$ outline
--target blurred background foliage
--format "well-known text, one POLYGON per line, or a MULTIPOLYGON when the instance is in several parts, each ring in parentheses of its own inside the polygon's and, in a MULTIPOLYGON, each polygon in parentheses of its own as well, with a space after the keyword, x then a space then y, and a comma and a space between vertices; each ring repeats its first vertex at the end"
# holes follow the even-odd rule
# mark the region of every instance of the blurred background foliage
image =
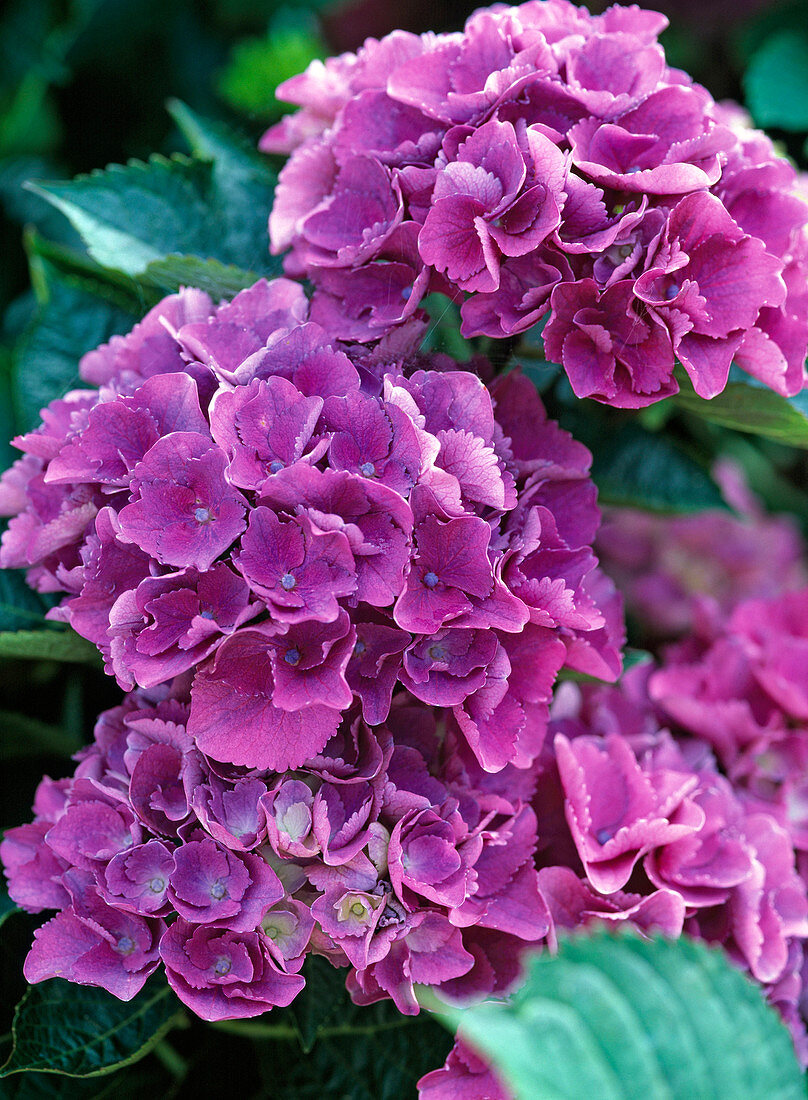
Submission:
MULTIPOLYGON (((477 4, 458 0, 305 0, 5 0, 0 18, 0 470, 16 455, 6 440, 35 424, 39 407, 77 382, 78 355, 132 324, 182 270, 149 285, 95 265, 64 213, 23 184, 31 180, 67 180, 79 173, 193 146, 193 124, 166 110, 168 100, 181 99, 195 114, 234 126, 253 148, 263 128, 286 110, 273 96, 276 85, 318 57, 358 47, 367 36, 379 37, 398 27, 415 32, 457 29, 477 4)), ((522 347, 522 365, 535 380, 553 414, 599 452, 601 497, 670 512, 720 504, 709 470, 716 455, 731 455, 743 466, 752 487, 772 510, 789 510, 808 525, 808 451, 754 435, 740 434, 668 400, 635 416, 577 400, 557 370, 532 358, 529 338, 522 347), (608 455, 597 441, 610 439, 608 455)), ((0 1098, 99 1097, 122 1088, 125 1095, 221 1096, 231 1085, 235 1056, 243 1096, 399 1098, 409 1094, 416 1076, 442 1062, 448 1038, 434 1026, 390 1044, 382 1064, 364 1065, 359 1045, 348 1053, 339 1041, 317 1047, 305 1081, 296 1039, 257 1045, 221 1032, 200 1032, 196 1024, 134 1066, 110 1077, 73 1081, 30 1072, 0 1083, 0 1098), (417 1047, 421 1064, 401 1068, 417 1047), (195 1061, 190 1053, 203 1047, 206 1057, 195 1061)), ((805 0, 656 0, 672 22, 663 39, 671 63, 687 70, 718 98, 738 99, 798 163, 805 164, 808 129, 808 33, 805 0)), ((32 793, 43 771, 55 777, 71 772, 70 755, 89 739, 95 715, 118 702, 121 694, 99 666, 77 650, 68 663, 53 659, 0 659, 0 782, 1 826, 28 820, 32 793)), ((0 951, 0 1042, 7 1042, 12 1010, 25 988, 19 965, 38 920, 17 915, 5 925, 0 951)), ((0 632, 41 628, 50 599, 31 592, 19 576, 0 572, 0 632)), ((459 337, 457 316, 438 301, 430 342, 463 359, 473 350, 459 337)), ((259 226, 255 246, 272 268, 259 226)), ((226 151, 249 174, 242 152, 226 151)), ((335 991, 322 991, 322 1003, 337 1003, 335 991)))

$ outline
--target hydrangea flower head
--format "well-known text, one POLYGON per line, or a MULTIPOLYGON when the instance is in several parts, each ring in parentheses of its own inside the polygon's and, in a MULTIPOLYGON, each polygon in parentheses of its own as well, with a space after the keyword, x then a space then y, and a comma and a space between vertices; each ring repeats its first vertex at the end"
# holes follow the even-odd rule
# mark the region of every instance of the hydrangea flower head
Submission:
MULTIPOLYGON (((489 391, 477 375, 417 355, 418 324, 403 341, 362 345, 341 342, 310 318, 302 288, 285 279, 259 283, 216 308, 200 291, 186 290, 159 303, 133 331, 84 357, 81 374, 100 388, 74 391, 44 411, 43 426, 16 441, 27 454, 0 482, 0 506, 13 516, 3 540, 0 563, 27 567, 37 588, 68 593, 54 613, 96 644, 122 688, 153 688, 185 673, 193 676, 188 735, 211 758, 251 769, 295 768, 322 751, 356 702, 373 727, 385 721, 395 696, 404 691, 432 707, 443 708, 486 770, 529 765, 541 747, 553 683, 562 664, 612 678, 619 672, 620 611, 590 549, 599 520, 586 450, 548 420, 531 384, 516 373, 497 380, 489 391)), ((178 749, 154 744, 133 780, 139 807, 151 798, 151 822, 173 818, 174 806, 141 785, 180 766, 178 749)))
POLYGON ((469 998, 504 992, 517 980, 522 953, 545 936, 549 922, 534 863, 537 818, 528 803, 535 783, 533 772, 508 766, 492 776, 480 767, 456 726, 411 696, 397 697, 386 723, 370 730, 357 703, 319 753, 292 770, 243 769, 210 759, 191 740, 185 727, 190 703, 184 677, 154 691, 129 693, 122 705, 100 716, 93 743, 79 753, 75 775, 63 781, 43 780, 36 797, 34 822, 7 831, 0 850, 13 898, 29 911, 58 910, 37 932, 24 969, 29 982, 59 976, 131 999, 160 965, 181 1001, 206 1021, 251 1017, 290 1003, 305 985, 300 967, 312 951, 347 969, 349 990, 359 1004, 390 997, 404 1014, 417 1013, 414 984, 437 986, 453 997, 469 998))
POLYGON ((345 338, 371 339, 412 320, 424 295, 435 290, 462 302, 463 334, 507 339, 546 319, 543 335, 548 359, 563 363, 576 394, 623 407, 641 407, 677 391, 673 365, 680 360, 699 395, 708 398, 724 390, 731 361, 783 395, 802 389, 808 332, 804 306, 808 281, 808 212, 795 171, 763 134, 745 128, 738 111, 717 104, 683 72, 669 67, 657 38, 667 21, 658 13, 616 6, 595 17, 565 0, 531 0, 514 8, 500 5, 473 13, 461 33, 415 35, 397 31, 352 53, 313 64, 280 86, 279 96, 301 108, 268 130, 260 145, 267 152, 288 153, 269 223, 271 244, 293 276, 304 275, 316 285, 311 315, 345 338))
POLYGON ((661 516, 626 508, 609 509, 595 544, 601 561, 625 598, 628 611, 635 615, 649 638, 672 639, 693 631, 707 601, 721 617, 730 614, 736 604, 748 598, 769 598, 804 585, 808 577, 805 547, 794 522, 788 515, 769 516, 747 486, 740 468, 728 460, 718 462, 712 472, 731 511, 714 509, 687 515, 661 516))

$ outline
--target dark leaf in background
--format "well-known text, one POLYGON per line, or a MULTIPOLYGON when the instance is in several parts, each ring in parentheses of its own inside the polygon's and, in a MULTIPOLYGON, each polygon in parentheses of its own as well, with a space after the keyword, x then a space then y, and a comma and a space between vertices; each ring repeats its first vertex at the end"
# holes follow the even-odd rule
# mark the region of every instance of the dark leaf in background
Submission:
POLYGON ((671 439, 661 434, 646 431, 634 423, 629 423, 603 438, 594 449, 592 475, 598 487, 600 503, 635 507, 657 512, 688 513, 711 508, 727 508, 719 489, 706 470, 671 439))
POLYGON ((18 431, 30 430, 38 424, 40 409, 69 390, 82 385, 78 372, 79 359, 87 351, 108 340, 113 334, 127 331, 138 318, 50 271, 47 278, 46 299, 33 323, 15 349, 12 370, 12 396, 18 431))
POLYGON ((107 1074, 145 1056, 182 1018, 183 1011, 172 991, 156 978, 152 978, 138 995, 129 1002, 122 1002, 102 989, 75 985, 59 979, 53 979, 30 987, 16 1009, 13 1027, 13 1047, 9 1058, 0 1072, 2 1076, 33 1070, 62 1074, 72 1077, 87 1077, 107 1074))

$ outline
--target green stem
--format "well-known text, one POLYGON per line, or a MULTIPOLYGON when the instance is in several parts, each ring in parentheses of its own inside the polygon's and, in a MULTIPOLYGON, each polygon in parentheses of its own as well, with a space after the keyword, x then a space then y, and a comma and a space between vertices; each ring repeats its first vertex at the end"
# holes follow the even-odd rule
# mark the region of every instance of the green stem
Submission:
MULTIPOLYGON (((268 1025, 246 1021, 221 1021, 210 1025, 216 1029, 250 1038, 273 1040, 284 1040, 299 1039, 299 1032, 296 1027, 284 1024, 268 1025)), ((382 1024, 356 1025, 339 1025, 320 1029, 317 1033, 317 1040, 350 1035, 369 1035, 406 1026, 411 1022, 408 1016, 401 1019, 382 1024)))

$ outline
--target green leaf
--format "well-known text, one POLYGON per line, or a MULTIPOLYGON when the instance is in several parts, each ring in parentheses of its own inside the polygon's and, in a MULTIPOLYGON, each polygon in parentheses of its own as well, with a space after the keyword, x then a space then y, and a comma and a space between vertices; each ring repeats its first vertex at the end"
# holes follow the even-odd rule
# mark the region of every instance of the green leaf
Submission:
POLYGON ((808 35, 792 29, 783 29, 764 40, 753 56, 744 78, 747 105, 757 124, 763 127, 779 127, 787 130, 808 131, 808 35))
POLYGON ((162 297, 158 290, 147 285, 144 281, 96 263, 82 248, 80 239, 72 244, 59 243, 28 227, 24 239, 34 282, 39 286, 43 302, 47 302, 65 286, 94 298, 99 298, 113 308, 137 321, 162 297))
POLYGON ((795 447, 808 448, 808 390, 790 399, 781 396, 755 380, 730 381, 722 393, 707 401, 695 394, 690 383, 680 378, 681 390, 672 400, 687 412, 719 425, 738 431, 760 435, 772 440, 795 447))
POLYGON ((10 658, 40 660, 49 660, 65 663, 99 665, 100 661, 99 653, 94 645, 71 630, 29 630, 0 633, 0 658, 10 658))
POLYGON ((425 1012, 414 1018, 402 1016, 392 1005, 360 1009, 355 1019, 348 1009, 349 1023, 323 1030, 308 1054, 303 1054, 297 1041, 264 1041, 256 1044, 267 1088, 267 1095, 305 1100, 321 1100, 326 1097, 355 1100, 406 1100, 417 1095, 416 1083, 422 1075, 442 1065, 452 1044, 451 1038, 425 1012))
POLYGON ((31 1070, 77 1077, 93 1077, 112 1072, 145 1056, 182 1018, 182 1010, 171 989, 152 980, 132 1001, 122 1002, 102 989, 74 985, 57 978, 29 988, 16 1010, 12 1032, 14 1047, 0 1077, 31 1070))
POLYGON ((724 952, 685 938, 675 942, 601 931, 562 941, 557 957, 546 954, 533 958, 526 983, 507 1004, 484 1004, 465 1010, 442 1007, 437 1010, 450 1025, 458 1025, 461 1036, 486 1055, 520 1100, 576 1100, 581 1096, 607 1100, 738 1100, 805 1100, 805 1085, 787 1028, 754 984, 730 963, 724 952))
POLYGON ((40 409, 54 399, 83 384, 78 373, 79 360, 84 353, 107 341, 114 333, 127 332, 138 317, 103 300, 58 272, 47 262, 39 261, 38 276, 42 285, 41 293, 45 299, 33 324, 21 339, 14 351, 12 370, 12 396, 20 430, 29 430, 38 425, 40 409))
POLYGON ((306 986, 290 1008, 274 1011, 266 1019, 225 1022, 214 1025, 216 1030, 254 1039, 266 1082, 268 1095, 303 1100, 321 1100, 325 1097, 355 1100, 403 1100, 416 1095, 416 1083, 420 1076, 444 1063, 452 1040, 425 1012, 416 1017, 404 1016, 388 1001, 364 1007, 353 1005, 345 988, 345 970, 335 968, 324 959, 310 956, 305 963, 306 986))
POLYGON ((211 237, 211 227, 205 221, 213 178, 210 164, 175 155, 169 159, 155 154, 148 162, 130 161, 127 166, 114 165, 68 181, 29 183, 29 188, 49 201, 67 217, 85 242, 90 255, 101 265, 132 275, 140 274, 149 263, 173 252, 203 252, 211 237))
POLYGON ((172 1095, 172 1077, 153 1057, 130 1067, 126 1067, 103 1077, 71 1079, 68 1088, 63 1077, 51 1073, 29 1072, 17 1074, 0 1081, 0 1100, 119 1100, 123 1097, 127 1098, 158 1097, 165 1100, 172 1095))
POLYGON ((15 570, 0 570, 0 632, 12 632, 44 625, 44 617, 49 605, 45 603, 42 597, 27 586, 22 572, 15 570))
POLYGON ((302 1049, 306 1053, 311 1051, 320 1032, 330 1025, 341 1022, 346 997, 345 990, 345 971, 334 967, 325 959, 310 955, 305 964, 306 985, 301 995, 296 998, 291 1007, 291 1013, 295 1021, 302 1049))
POLYGON ((727 508, 721 493, 707 471, 668 437, 660 433, 648 432, 631 422, 616 430, 593 448, 594 458, 591 474, 598 487, 600 503, 635 507, 664 513, 687 513, 714 508, 727 508))
POLYGON ((232 296, 256 282, 260 276, 255 272, 243 270, 233 265, 226 265, 215 259, 204 260, 193 255, 170 255, 147 266, 139 281, 159 289, 162 294, 173 293, 183 286, 193 286, 208 293, 215 301, 232 296))
MULTIPOLYGON (((62 212, 80 234, 92 259, 104 268, 131 276, 145 276, 145 283, 164 287, 166 276, 163 264, 170 257, 197 257, 199 262, 216 261, 257 277, 280 274, 281 262, 269 257, 266 225, 277 177, 264 159, 227 126, 201 118, 176 100, 171 102, 171 112, 195 155, 152 156, 148 162, 131 160, 126 166, 116 165, 71 180, 31 183, 27 186, 62 212)), ((171 289, 186 272, 172 274, 171 289)))
MULTIPOLYGON (((172 98, 167 105, 170 113, 196 157, 212 163, 214 191, 211 214, 219 219, 219 224, 213 223, 210 227, 214 240, 222 234, 222 250, 210 252, 211 257, 263 275, 282 274, 281 259, 269 257, 267 223, 278 178, 267 162, 242 136, 223 124, 202 117, 178 100, 172 98)), ((173 251, 199 252, 198 248, 173 251)))

